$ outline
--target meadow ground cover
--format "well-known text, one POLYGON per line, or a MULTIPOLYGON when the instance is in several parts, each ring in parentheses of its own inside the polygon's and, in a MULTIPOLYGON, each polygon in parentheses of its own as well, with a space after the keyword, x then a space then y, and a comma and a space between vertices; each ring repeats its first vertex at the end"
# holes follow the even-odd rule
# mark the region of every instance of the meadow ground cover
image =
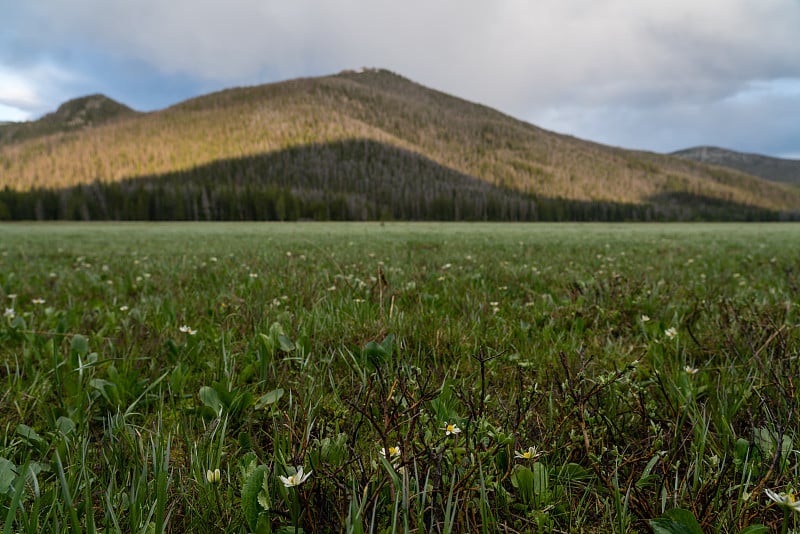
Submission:
POLYGON ((800 284, 800 225, 765 225, 249 224, 17 224, 0 226, 0 523, 3 532, 754 532, 788 531, 800 527, 794 495, 800 488, 797 397, 800 284))

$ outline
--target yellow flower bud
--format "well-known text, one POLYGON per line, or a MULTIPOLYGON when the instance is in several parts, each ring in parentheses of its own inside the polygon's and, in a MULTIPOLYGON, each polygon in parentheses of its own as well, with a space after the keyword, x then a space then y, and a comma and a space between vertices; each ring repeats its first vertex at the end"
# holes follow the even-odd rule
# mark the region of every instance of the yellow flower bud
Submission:
POLYGON ((212 484, 219 483, 221 479, 221 472, 218 468, 213 471, 209 469, 206 474, 207 481, 212 484))

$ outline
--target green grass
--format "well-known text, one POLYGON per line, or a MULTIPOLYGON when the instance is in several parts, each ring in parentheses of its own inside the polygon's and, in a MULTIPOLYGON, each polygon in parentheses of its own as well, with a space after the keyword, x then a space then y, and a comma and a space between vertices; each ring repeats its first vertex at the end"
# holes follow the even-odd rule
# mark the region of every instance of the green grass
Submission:
POLYGON ((792 511, 770 500, 763 490, 791 493, 800 489, 797 398, 800 280, 800 225, 708 225, 308 224, 17 224, 0 226, 0 463, 0 526, 3 532, 616 532, 779 531, 797 527, 792 511), (311 475, 297 486, 285 487, 281 480, 301 468, 311 475), (533 459, 516 457, 534 446, 533 459), (461 430, 447 436, 446 424, 461 430))

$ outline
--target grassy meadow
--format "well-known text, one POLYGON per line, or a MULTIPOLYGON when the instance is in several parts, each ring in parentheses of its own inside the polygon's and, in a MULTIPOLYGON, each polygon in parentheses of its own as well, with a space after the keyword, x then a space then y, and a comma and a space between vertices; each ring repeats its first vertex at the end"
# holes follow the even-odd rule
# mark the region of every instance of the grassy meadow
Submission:
POLYGON ((363 223, 92 224, 9 224, 0 226, 0 528, 4 532, 375 532, 461 533, 466 532, 787 532, 799 527, 793 496, 800 488, 800 429, 796 388, 800 337, 800 226, 793 224, 479 224, 363 223))

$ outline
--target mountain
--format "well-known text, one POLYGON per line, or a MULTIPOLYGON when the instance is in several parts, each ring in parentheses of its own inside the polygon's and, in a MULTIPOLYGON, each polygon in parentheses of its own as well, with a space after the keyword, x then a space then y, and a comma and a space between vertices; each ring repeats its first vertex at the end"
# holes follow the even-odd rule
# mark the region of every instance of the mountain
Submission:
POLYGON ((800 184, 800 160, 781 159, 757 154, 743 153, 716 147, 700 146, 673 152, 672 155, 686 159, 738 170, 742 172, 777 182, 800 184))
POLYGON ((78 98, 65 102, 54 112, 48 114, 36 121, 22 122, 12 122, 0 124, 0 145, 12 143, 63 132, 73 131, 102 124, 115 119, 136 114, 134 110, 101 94, 96 94, 78 98))
POLYGON ((789 217, 800 209, 800 188, 770 182, 743 173, 658 154, 619 149, 550 132, 488 108, 422 86, 387 70, 365 69, 328 76, 231 89, 200 96, 153 113, 135 113, 126 108, 102 121, 84 121, 77 130, 65 127, 45 133, 46 118, 31 124, 28 138, 0 137, 0 218, 155 219, 363 219, 618 220, 641 219, 743 219, 789 217))

